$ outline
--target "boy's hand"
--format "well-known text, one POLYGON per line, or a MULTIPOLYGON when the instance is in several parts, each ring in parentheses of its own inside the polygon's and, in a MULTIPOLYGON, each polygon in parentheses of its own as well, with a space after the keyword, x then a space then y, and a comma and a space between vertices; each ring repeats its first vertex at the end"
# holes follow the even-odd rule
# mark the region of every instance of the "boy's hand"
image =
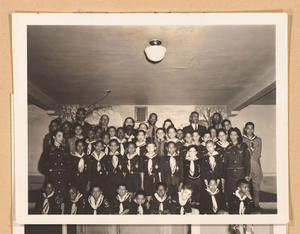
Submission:
POLYGON ((248 191, 244 194, 251 200, 252 200, 252 197, 249 191, 248 191))

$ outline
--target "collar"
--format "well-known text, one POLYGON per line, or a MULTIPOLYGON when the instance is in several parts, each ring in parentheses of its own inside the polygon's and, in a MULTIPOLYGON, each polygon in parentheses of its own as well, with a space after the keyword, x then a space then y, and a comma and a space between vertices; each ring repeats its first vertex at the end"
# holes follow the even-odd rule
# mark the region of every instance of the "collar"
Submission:
POLYGON ((243 135, 243 137, 251 141, 252 141, 258 136, 255 135, 254 134, 252 138, 251 138, 246 135, 243 135))
POLYGON ((215 150, 212 154, 208 152, 206 155, 209 156, 214 156, 220 154, 216 151, 215 150))
POLYGON ((119 155, 119 152, 117 151, 114 153, 110 151, 109 153, 110 154, 108 155, 115 156, 119 155))
POLYGON ((79 157, 77 158, 81 158, 85 156, 85 154, 86 153, 82 152, 81 156, 76 150, 74 156, 79 157))
POLYGON ((154 152, 151 154, 149 154, 148 152, 145 154, 147 158, 152 159, 156 156, 156 153, 154 152))
POLYGON ((193 142, 190 144, 186 142, 184 145, 185 147, 189 147, 187 146, 193 145, 193 142))
POLYGON ((236 190, 234 194, 238 197, 240 201, 242 201, 246 199, 248 197, 245 195, 242 197, 239 192, 239 190, 236 190))
POLYGON ((182 191, 183 191, 182 189, 179 193, 178 191, 178 200, 180 205, 183 206, 187 203, 188 199, 187 200, 183 200, 182 195, 182 191))
POLYGON ((177 143, 178 141, 178 139, 176 138, 173 139, 167 138, 167 142, 172 142, 177 143))
POLYGON ((145 140, 142 142, 137 141, 136 144, 137 147, 145 146, 146 144, 146 140, 145 140))
POLYGON ((172 154, 168 153, 167 156, 171 157, 175 157, 179 155, 175 152, 172 154))
POLYGON ((213 192, 207 187, 206 191, 212 196, 213 196, 219 193, 219 189, 217 188, 215 192, 213 192))
POLYGON ((206 143, 204 142, 202 142, 201 145, 206 147, 206 143))
POLYGON ((125 138, 134 139, 135 138, 133 134, 129 136, 127 135, 129 134, 125 133, 125 138))
POLYGON ((97 141, 95 139, 91 141, 90 142, 87 138, 85 142, 89 144, 95 143, 97 141))
POLYGON ((72 203, 77 203, 79 199, 83 196, 81 193, 78 193, 74 200, 71 200, 72 203))
POLYGON ((157 200, 161 203, 163 202, 167 199, 167 195, 166 194, 162 197, 164 198, 159 197, 159 196, 156 192, 154 195, 157 200))
POLYGON ((126 143, 126 139, 124 137, 122 140, 118 138, 117 139, 120 145, 121 144, 126 143))
POLYGON ((121 203, 127 200, 130 196, 129 192, 128 194, 127 192, 123 197, 122 199, 121 196, 118 194, 117 193, 116 199, 120 201, 121 203))
POLYGON ((47 197, 46 193, 43 193, 44 198, 48 199, 49 198, 53 196, 55 192, 53 190, 47 197))
POLYGON ((128 160, 132 160, 136 155, 139 155, 135 152, 133 155, 129 155, 129 153, 127 153, 127 158, 128 160))
POLYGON ((92 156, 98 161, 99 161, 105 156, 105 152, 101 151, 100 150, 100 155, 97 155, 96 151, 93 151, 92 156))

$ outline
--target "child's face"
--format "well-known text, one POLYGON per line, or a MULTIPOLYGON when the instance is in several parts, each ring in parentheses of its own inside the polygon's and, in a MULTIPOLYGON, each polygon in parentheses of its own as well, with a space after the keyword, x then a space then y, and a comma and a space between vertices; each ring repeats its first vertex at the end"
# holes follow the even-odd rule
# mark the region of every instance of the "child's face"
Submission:
POLYGON ((147 126, 145 124, 141 124, 139 127, 139 130, 142 130, 146 132, 147 130, 147 126))
POLYGON ((51 133, 52 132, 53 132, 58 129, 58 124, 56 122, 52 122, 50 126, 51 133))
POLYGON ((76 126, 74 130, 76 136, 77 135, 82 135, 83 130, 82 129, 80 126, 76 126))
POLYGON ((122 197, 127 193, 127 190, 125 186, 119 186, 119 188, 117 190, 118 194, 122 197))
POLYGON ((149 120, 149 124, 151 125, 155 125, 157 121, 157 117, 154 113, 153 115, 150 115, 149 120))
POLYGON ((139 132, 137 136, 137 140, 140 142, 143 142, 145 140, 145 136, 143 132, 139 132))
POLYGON ((107 126, 109 122, 109 120, 108 116, 102 116, 100 120, 102 126, 107 126))
POLYGON ((215 192, 217 188, 217 184, 215 180, 210 180, 209 185, 208 183, 208 188, 213 192, 215 192))
POLYGON ((85 112, 83 111, 78 111, 76 115, 76 119, 79 121, 84 121, 85 117, 85 112))
POLYGON ((239 191, 241 195, 244 195, 248 193, 249 191, 249 185, 247 184, 242 183, 238 188, 239 191))
POLYGON ((102 193, 99 187, 94 187, 92 191, 92 196, 97 200, 100 196, 102 193))
POLYGON ((238 136, 237 132, 233 131, 232 131, 230 135, 230 138, 232 142, 237 142, 238 140, 238 136))
POLYGON ((133 144, 129 144, 128 147, 128 151, 131 155, 135 153, 136 149, 135 145, 133 144))
POLYGON ((68 194, 69 198, 71 199, 69 200, 73 200, 71 201, 75 200, 76 196, 77 196, 78 192, 75 188, 71 188, 70 190, 69 188, 68 194))
POLYGON ((110 145, 110 149, 114 154, 118 149, 119 147, 117 143, 115 142, 111 142, 110 145))
POLYGON ((144 204, 145 202, 145 196, 143 195, 138 195, 136 198, 137 203, 140 205, 144 204))
POLYGON ((85 147, 83 143, 81 142, 79 142, 76 147, 76 151, 80 154, 82 154, 83 151, 85 147))
POLYGON ((199 115, 197 113, 193 113, 191 116, 191 119, 192 123, 197 124, 199 120, 199 115))
POLYGON ((177 132, 177 138, 180 140, 182 140, 184 137, 183 131, 179 130, 177 132))
POLYGON ((164 139, 165 135, 164 131, 160 129, 160 130, 157 131, 157 138, 161 140, 164 139))
POLYGON ((110 136, 106 134, 106 135, 103 136, 103 142, 106 144, 108 144, 110 140, 110 136))
POLYGON ((146 148, 148 153, 151 153, 149 154, 154 153, 155 149, 155 145, 153 144, 148 144, 146 148))
POLYGON ((117 137, 120 139, 123 139, 125 136, 124 130, 123 129, 119 129, 117 133, 117 137))
POLYGON ((102 129, 101 128, 97 128, 97 130, 95 132, 95 136, 97 139, 101 138, 102 133, 102 129))
POLYGON ((174 154, 176 150, 176 148, 175 144, 171 143, 167 146, 169 147, 167 148, 169 153, 172 154, 174 154))
POLYGON ((133 129, 131 125, 128 126, 131 126, 126 128, 126 132, 130 137, 133 133, 133 129))
POLYGON ((188 152, 191 158, 192 157, 196 157, 197 155, 197 150, 193 147, 191 148, 190 148, 188 152))
POLYGON ((167 130, 170 125, 171 127, 172 123, 168 121, 166 122, 165 123, 165 130, 167 130))
POLYGON ((218 137, 219 140, 223 142, 227 140, 227 135, 223 132, 219 132, 218 137))
POLYGON ((108 133, 110 134, 110 137, 114 137, 116 134, 116 132, 114 128, 110 128, 108 133))
POLYGON ((52 185, 53 184, 48 183, 50 184, 47 184, 45 188, 45 192, 47 196, 51 194, 52 193, 54 189, 52 185))
POLYGON ((183 189, 181 195, 182 193, 182 198, 185 200, 187 200, 191 197, 192 193, 192 191, 188 189, 183 189))
POLYGON ((247 125, 245 129, 246 133, 248 136, 252 136, 254 132, 254 129, 252 125, 247 125))
POLYGON ((198 142, 200 138, 200 136, 198 132, 193 132, 193 136, 192 137, 195 142, 198 142))
POLYGON ((97 143, 95 146, 95 150, 98 152, 102 151, 104 147, 103 146, 101 142, 97 143))
POLYGON ((209 142, 206 146, 206 148, 209 153, 213 153, 215 149, 215 144, 211 142, 209 142))
POLYGON ((166 191, 164 186, 160 185, 157 190, 158 191, 156 191, 159 196, 159 197, 163 197, 165 195, 166 191))
POLYGON ((202 138, 202 139, 205 143, 209 140, 211 140, 211 135, 207 133, 208 134, 205 134, 202 138))
POLYGON ((224 124, 224 129, 227 131, 232 127, 230 122, 226 121, 224 124))
POLYGON ((57 132, 56 136, 53 136, 54 140, 58 143, 61 144, 63 140, 63 133, 59 131, 60 132, 57 132))
POLYGON ((168 133, 167 133, 169 138, 172 139, 174 139, 176 137, 176 133, 175 129, 171 128, 172 129, 169 129, 168 133))
POLYGON ((192 135, 189 133, 188 132, 185 136, 185 141, 189 144, 191 144, 193 140, 192 135))
POLYGON ((63 131, 65 135, 69 134, 70 130, 71 130, 70 125, 66 123, 66 124, 63 125, 63 131))
POLYGON ((125 127, 126 126, 130 125, 133 126, 133 122, 131 118, 127 118, 129 119, 126 119, 125 123, 125 127))
POLYGON ((216 130, 217 129, 212 128, 210 131, 211 134, 211 138, 214 139, 215 138, 217 133, 216 130))
POLYGON ((87 137, 90 141, 94 139, 95 135, 94 131, 90 130, 87 132, 87 137))

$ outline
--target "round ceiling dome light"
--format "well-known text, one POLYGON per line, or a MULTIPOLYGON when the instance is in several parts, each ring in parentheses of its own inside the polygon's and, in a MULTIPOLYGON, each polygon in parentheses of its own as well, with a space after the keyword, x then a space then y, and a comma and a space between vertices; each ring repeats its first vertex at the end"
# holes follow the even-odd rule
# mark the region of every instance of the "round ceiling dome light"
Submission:
POLYGON ((150 46, 149 46, 145 49, 145 53, 148 59, 151 61, 156 63, 162 61, 164 57, 166 52, 166 48, 160 45, 162 44, 161 40, 157 39, 153 39, 149 42, 150 46))

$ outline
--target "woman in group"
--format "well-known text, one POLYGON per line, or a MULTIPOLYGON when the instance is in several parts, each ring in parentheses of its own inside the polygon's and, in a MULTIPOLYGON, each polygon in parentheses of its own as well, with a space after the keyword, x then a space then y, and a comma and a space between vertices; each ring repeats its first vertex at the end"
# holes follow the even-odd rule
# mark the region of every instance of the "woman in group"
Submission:
POLYGON ((248 148, 247 144, 243 143, 243 139, 240 130, 237 128, 231 128, 229 131, 229 140, 230 144, 226 148, 224 152, 224 160, 226 177, 225 179, 227 190, 226 194, 227 198, 236 191, 236 187, 237 181, 240 179, 245 179, 249 182, 250 168, 250 154, 247 148, 248 148))
MULTIPOLYGON (((170 127, 174 127, 174 125, 171 119, 166 119, 163 124, 163 128, 165 131, 165 133, 167 133, 167 129, 170 127)), ((166 138, 168 138, 167 135, 166 138)))

